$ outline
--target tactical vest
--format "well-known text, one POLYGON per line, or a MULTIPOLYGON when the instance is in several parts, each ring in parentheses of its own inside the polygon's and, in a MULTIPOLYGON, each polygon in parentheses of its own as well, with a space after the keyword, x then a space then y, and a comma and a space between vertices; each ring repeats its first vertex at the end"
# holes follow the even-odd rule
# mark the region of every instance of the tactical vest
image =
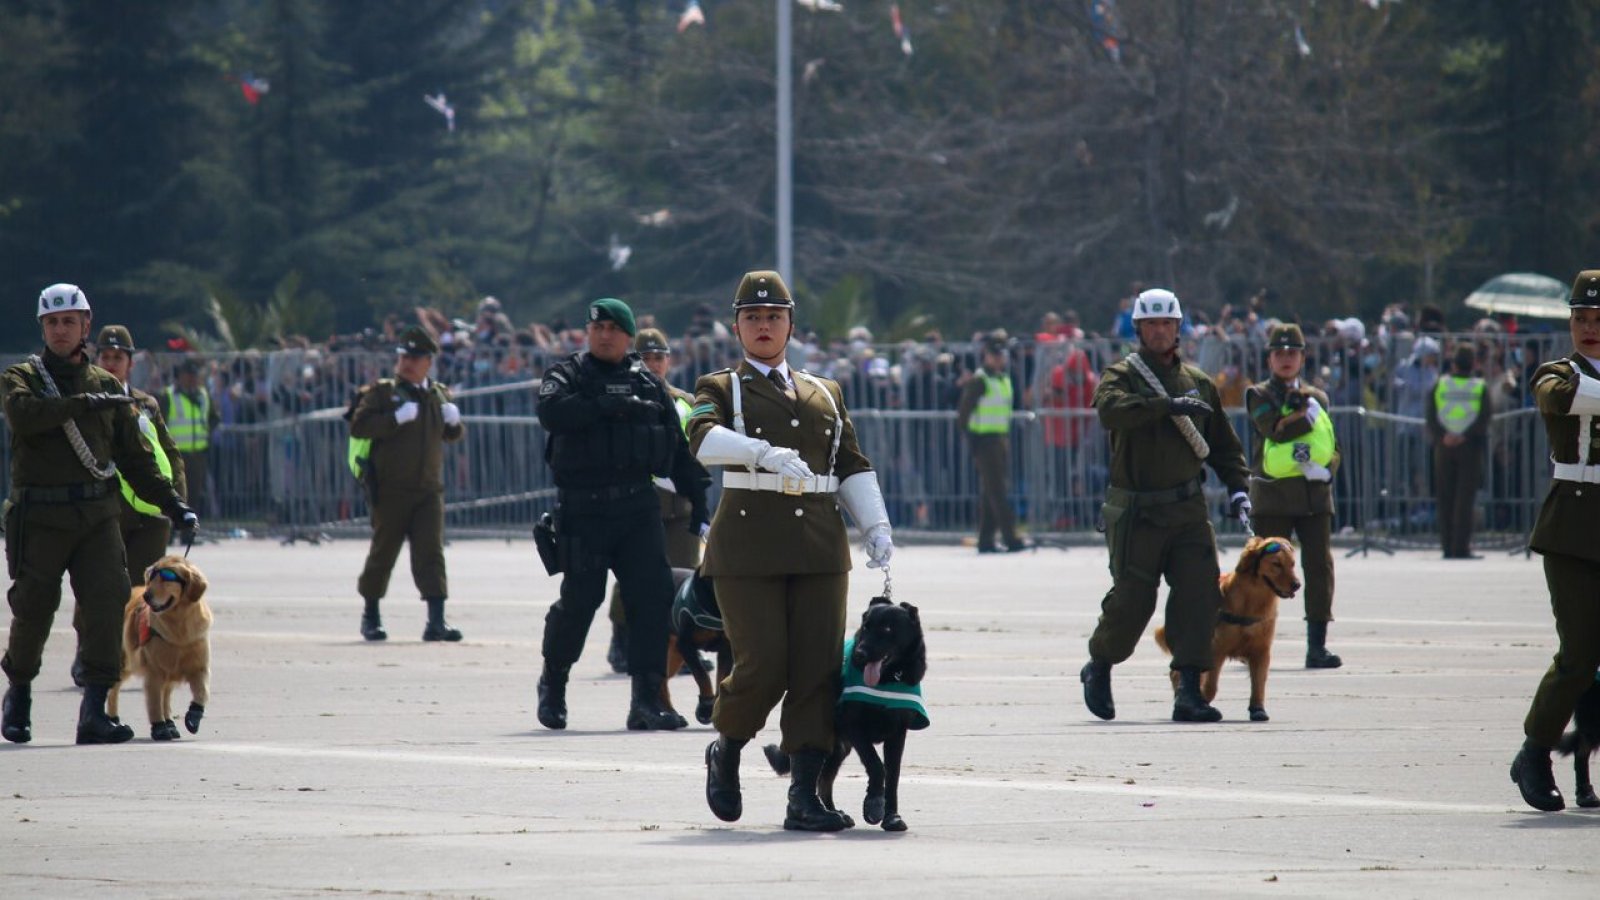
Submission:
POLYGON ((194 401, 170 385, 166 390, 171 414, 168 419, 169 432, 177 449, 181 452, 192 453, 205 451, 209 445, 209 433, 207 425, 210 408, 210 397, 202 387, 199 402, 194 401))
MULTIPOLYGON (((547 460, 558 479, 604 476, 626 480, 644 480, 655 474, 665 474, 670 470, 676 435, 658 421, 646 422, 607 419, 579 432, 551 435, 547 447, 547 460)), ((637 361, 628 368, 612 373, 599 372, 580 365, 575 368, 576 390, 615 396, 636 396, 659 403, 672 399, 653 390, 642 363, 637 361)))
POLYGON ((1010 427, 1013 405, 1013 391, 1010 375, 991 375, 983 371, 979 376, 985 384, 985 392, 980 398, 968 422, 968 430, 975 434, 1007 434, 1010 427))
POLYGON ((889 681, 881 681, 875 686, 866 686, 862 669, 852 664, 854 636, 845 641, 841 671, 842 689, 838 704, 861 703, 890 709, 907 710, 912 714, 909 729, 920 730, 928 727, 929 721, 923 701, 920 684, 912 685, 889 681))
POLYGON ((1435 404, 1440 425, 1446 432, 1458 435, 1463 434, 1474 424, 1481 412, 1485 386, 1484 380, 1479 378, 1463 378, 1446 374, 1440 378, 1435 388, 1435 404))
MULTIPOLYGON (((1309 461, 1326 468, 1332 460, 1336 447, 1335 433, 1331 417, 1325 410, 1317 417, 1310 432, 1292 441, 1279 443, 1269 438, 1265 440, 1262 460, 1264 473, 1271 478, 1276 479, 1304 477, 1298 464, 1309 461)), ((1289 415, 1293 411, 1285 405, 1280 411, 1282 415, 1289 415)))
MULTIPOLYGON (((172 481, 172 466, 164 448, 158 438, 157 430, 142 403, 136 406, 138 413, 138 427, 149 445, 162 475, 172 481)), ((163 515, 160 509, 138 497, 124 476, 119 471, 118 476, 122 495, 128 504, 137 512, 145 516, 159 517, 163 515)))

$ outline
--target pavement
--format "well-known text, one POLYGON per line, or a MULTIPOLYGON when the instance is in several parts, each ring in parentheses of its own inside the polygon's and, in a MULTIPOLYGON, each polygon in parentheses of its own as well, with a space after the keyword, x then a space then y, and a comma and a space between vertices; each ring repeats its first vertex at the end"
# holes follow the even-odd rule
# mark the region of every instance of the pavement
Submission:
MULTIPOLYGON (((533 717, 543 614, 557 594, 527 542, 457 541, 447 551, 453 594, 448 617, 468 638, 458 645, 420 643, 424 615, 402 561, 384 610, 389 642, 363 643, 354 585, 366 548, 358 540, 284 547, 268 540, 230 540, 196 547, 192 559, 209 574, 214 612, 212 697, 201 731, 170 745, 150 742, 135 683, 123 707, 138 736, 120 747, 72 746, 78 692, 70 685, 70 600, 61 610, 35 690, 33 744, 0 746, 0 895, 15 897, 105 897, 793 897, 881 890, 937 897, 1288 897, 1573 897, 1595 891, 1600 810, 1541 814, 1525 807, 1507 774, 1529 698, 1555 647, 1539 557, 1449 561, 1419 550, 1341 560, 1331 647, 1346 660, 1340 671, 1305 671, 1299 601, 1286 601, 1268 688, 1269 723, 1248 722, 1246 671, 1233 663, 1222 674, 1218 725, 1173 724, 1165 658, 1150 639, 1114 674, 1118 719, 1102 723, 1084 711, 1077 674, 1108 578, 1104 550, 1083 547, 981 557, 961 547, 907 546, 894 559, 894 598, 919 605, 931 658, 926 691, 933 726, 910 736, 900 796, 909 832, 894 835, 860 822, 861 767, 847 762, 836 795, 859 825, 835 836, 783 832, 784 788, 752 744, 743 761, 744 818, 730 825, 714 820, 703 803, 705 725, 665 734, 626 732, 627 678, 611 674, 603 657, 609 629, 601 618, 572 677, 568 731, 545 731, 533 717)), ((852 620, 882 586, 877 573, 858 565, 851 582, 852 620)), ((673 679, 679 710, 692 713, 692 681, 673 679)), ((1571 764, 1557 759, 1557 780, 1572 797, 1571 764)), ((756 743, 778 740, 776 715, 756 743)))

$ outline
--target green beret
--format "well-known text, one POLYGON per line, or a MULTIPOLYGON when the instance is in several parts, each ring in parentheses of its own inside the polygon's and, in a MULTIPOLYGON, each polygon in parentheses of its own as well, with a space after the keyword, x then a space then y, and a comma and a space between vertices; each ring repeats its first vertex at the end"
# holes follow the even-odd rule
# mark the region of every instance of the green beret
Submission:
POLYGON ((129 331, 124 325, 107 325, 101 329, 96 340, 97 349, 114 349, 121 350, 130 354, 136 350, 129 331))
POLYGON ((396 349, 398 353, 410 356, 424 356, 437 354, 439 350, 438 344, 426 330, 418 326, 412 326, 401 333, 400 342, 396 349))
POLYGON ((1291 322, 1274 326, 1270 331, 1268 343, 1268 349, 1305 349, 1306 345, 1303 333, 1299 325, 1291 322))
POLYGON ((736 291, 733 307, 736 310, 746 307, 779 307, 793 310, 795 303, 789 290, 778 272, 769 270, 760 270, 745 273, 736 291))
POLYGON ((1586 270, 1579 273, 1573 284, 1569 299, 1569 306, 1573 308, 1595 308, 1600 307, 1600 270, 1586 270))
POLYGON ((671 354, 671 349, 668 340, 664 333, 658 329, 652 328, 647 328, 639 331, 635 339, 634 346, 635 352, 642 353, 656 353, 671 354))
POLYGON ((603 298, 593 302, 589 307, 589 321, 593 322, 604 321, 612 321, 624 330, 628 335, 633 336, 636 332, 635 318, 629 306, 621 300, 613 298, 603 298))

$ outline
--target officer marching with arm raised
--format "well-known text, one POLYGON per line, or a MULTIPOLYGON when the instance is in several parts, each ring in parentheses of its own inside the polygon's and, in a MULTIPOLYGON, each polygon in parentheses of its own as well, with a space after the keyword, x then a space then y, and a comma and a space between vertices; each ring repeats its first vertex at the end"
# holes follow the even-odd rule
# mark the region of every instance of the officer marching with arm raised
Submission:
POLYGON ((1247 389, 1244 402, 1253 424, 1254 462, 1250 480, 1254 532, 1263 537, 1298 538, 1302 547, 1301 562, 1305 572, 1305 615, 1307 626, 1306 668, 1340 668, 1343 660, 1326 649, 1327 628, 1332 619, 1334 577, 1331 539, 1333 508, 1331 481, 1342 460, 1325 393, 1301 379, 1306 341, 1299 326, 1293 323, 1274 326, 1268 337, 1270 378, 1247 389))
POLYGON ((1212 666, 1211 639, 1221 601, 1216 542, 1202 490, 1205 464, 1210 466, 1230 491, 1230 515, 1244 519, 1251 509, 1242 446, 1222 409, 1217 389, 1204 371, 1179 359, 1178 336, 1182 313, 1178 298, 1170 291, 1152 288, 1136 296, 1131 316, 1141 344, 1137 352, 1107 368, 1093 400, 1101 423, 1110 432, 1112 464, 1103 512, 1113 585, 1102 601, 1102 613, 1089 642, 1090 660, 1081 671, 1086 706, 1097 717, 1109 720, 1116 716, 1111 689, 1111 667, 1129 658, 1155 610, 1160 582, 1164 576, 1171 590, 1166 606, 1165 625, 1179 679, 1172 720, 1214 723, 1222 714, 1204 700, 1199 688, 1200 674, 1212 666))
POLYGON ((1595 540, 1595 523, 1600 520, 1600 270, 1587 270, 1578 274, 1569 297, 1569 327, 1575 350, 1570 356, 1542 364, 1532 378, 1534 400, 1545 426, 1553 464, 1552 481, 1528 543, 1531 550, 1542 555, 1559 649, 1537 688, 1524 722, 1525 741, 1509 772, 1528 805, 1543 811, 1559 811, 1566 805, 1552 774, 1550 752, 1562 735, 1580 696, 1593 685, 1600 665, 1600 543, 1595 540))
POLYGON ((41 292, 37 309, 46 351, 5 370, 0 385, 11 444, 11 493, 5 514, 6 555, 12 583, 7 596, 12 613, 6 652, 0 666, 8 677, 0 733, 14 744, 31 741, 31 684, 39 670, 43 649, 60 602, 62 574, 70 574, 76 603, 84 609, 78 635, 85 683, 75 737, 78 744, 122 743, 134 736, 131 728, 105 714, 107 693, 121 676, 121 615, 131 591, 121 533, 118 473, 127 478, 140 498, 156 501, 175 526, 191 534, 199 522, 162 473, 139 427, 134 400, 112 374, 89 363, 85 348, 92 316, 89 300, 75 284, 55 284, 41 292))
POLYGON ((841 507, 851 515, 874 567, 887 566, 893 550, 889 520, 876 475, 860 450, 837 383, 787 366, 784 355, 794 328, 794 300, 777 271, 756 271, 745 274, 734 295, 735 331, 746 357, 737 367, 700 377, 689 431, 696 454, 703 464, 723 466, 723 488, 701 572, 713 579, 727 637, 734 654, 732 670, 717 692, 712 719, 719 735, 706 749, 708 807, 722 821, 736 821, 743 813, 738 771, 741 748, 763 728, 770 711, 781 702, 782 749, 793 760, 784 829, 829 832, 849 827, 848 817, 821 804, 817 779, 835 741, 834 720, 844 637, 850 553, 841 507))
POLYGON ((1483 479, 1487 447, 1487 432, 1491 417, 1490 398, 1484 379, 1473 376, 1477 354, 1470 343, 1462 343, 1456 347, 1452 361, 1452 371, 1441 376, 1427 396, 1426 429, 1429 441, 1435 446, 1433 456, 1437 518, 1444 559, 1479 559, 1471 550, 1471 536, 1476 509, 1476 496, 1483 479))
MULTIPOLYGON (((129 385, 135 345, 127 328, 120 325, 108 325, 101 329, 95 343, 97 364, 117 379, 126 393, 137 401, 135 405, 140 430, 151 449, 162 474, 167 477, 180 497, 186 497, 184 462, 165 424, 156 397, 129 385)), ((120 524, 127 560, 127 569, 131 585, 144 583, 146 570, 165 554, 170 541, 170 524, 158 507, 140 498, 125 477, 118 473, 122 501, 120 524)), ((84 686, 81 654, 77 654, 72 665, 73 682, 80 687, 84 686)), ((74 625, 81 630, 82 606, 75 606, 74 625)))
MULTIPOLYGON (((587 327, 588 349, 550 366, 541 385, 537 414, 548 435, 546 454, 558 492, 556 519, 557 551, 563 576, 559 597, 546 615, 543 642, 544 665, 538 685, 538 720, 549 729, 567 727, 566 688, 571 667, 578 659, 596 611, 603 601, 608 568, 617 575, 629 628, 628 670, 632 679, 632 697, 625 725, 631 730, 668 730, 686 727, 687 721, 660 703, 661 686, 665 676, 667 631, 674 588, 653 476, 669 476, 697 510, 704 510, 707 474, 690 452, 669 389, 629 350, 636 326, 632 310, 619 299, 604 298, 589 305, 587 327)), ((704 522, 690 522, 697 535, 704 522)))
POLYGON ((462 633, 446 623, 443 609, 449 592, 444 552, 443 444, 463 440, 465 430, 459 409, 453 402, 448 388, 429 377, 439 347, 430 334, 418 326, 404 331, 396 350, 395 377, 378 380, 361 388, 350 424, 352 439, 371 442, 362 480, 367 493, 373 537, 357 586, 364 603, 360 633, 369 641, 386 640, 379 609, 402 545, 409 542, 412 578, 428 609, 422 641, 460 642, 462 633))

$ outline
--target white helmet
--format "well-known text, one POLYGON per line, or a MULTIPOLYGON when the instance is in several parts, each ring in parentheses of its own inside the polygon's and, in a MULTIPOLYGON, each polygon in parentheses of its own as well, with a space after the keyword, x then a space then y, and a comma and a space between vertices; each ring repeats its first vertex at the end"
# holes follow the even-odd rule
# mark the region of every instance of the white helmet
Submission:
POLYGON ((1173 292, 1163 289, 1148 289, 1139 294, 1135 300, 1131 317, 1133 321, 1151 318, 1169 318, 1182 319, 1183 315, 1179 301, 1173 292))
POLYGON ((48 314, 70 311, 80 311, 91 314, 91 307, 84 292, 76 285, 65 283, 58 283, 48 287, 40 294, 37 318, 41 319, 48 314))

